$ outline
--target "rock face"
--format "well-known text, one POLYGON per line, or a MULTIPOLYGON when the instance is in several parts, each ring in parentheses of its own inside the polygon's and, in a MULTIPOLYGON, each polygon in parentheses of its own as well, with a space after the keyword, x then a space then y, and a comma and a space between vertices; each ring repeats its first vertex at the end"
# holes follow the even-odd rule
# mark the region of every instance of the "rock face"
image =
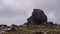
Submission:
POLYGON ((24 24, 27 25, 25 24, 32 25, 36 25, 34 24, 38 25, 42 24, 46 22, 47 22, 47 17, 43 11, 44 10, 38 9, 34 9, 31 16, 27 19, 28 22, 24 24))

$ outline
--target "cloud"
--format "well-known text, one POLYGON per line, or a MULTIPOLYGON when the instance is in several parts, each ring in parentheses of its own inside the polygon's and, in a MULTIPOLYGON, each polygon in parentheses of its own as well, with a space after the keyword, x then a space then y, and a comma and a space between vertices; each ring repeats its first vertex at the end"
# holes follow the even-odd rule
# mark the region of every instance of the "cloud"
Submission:
POLYGON ((10 25, 14 23, 15 24, 21 24, 25 23, 28 16, 29 11, 31 11, 33 7, 33 5, 31 1, 29 0, 0 0, 0 16, 1 20, 0 18, 0 24, 9 24, 10 25))
POLYGON ((58 0, 0 0, 0 23, 3 24, 8 24, 6 25, 10 24, 9 25, 14 23, 17 24, 22 24, 26 22, 26 20, 31 14, 34 8, 38 8, 44 10, 44 11, 46 14, 48 18, 48 20, 50 20, 55 22, 57 18, 57 23, 59 19, 60 20, 59 17, 60 19, 59 15, 60 13, 59 14, 60 9, 59 5, 60 6, 59 2, 60 4, 60 1, 58 0), (59 18, 55 17, 58 16, 59 18), (52 20, 52 19, 53 19, 54 20, 52 20))
POLYGON ((9 25, 14 24, 20 25, 24 23, 26 21, 26 17, 25 17, 21 15, 17 16, 11 17, 0 17, 0 24, 5 24, 9 25))

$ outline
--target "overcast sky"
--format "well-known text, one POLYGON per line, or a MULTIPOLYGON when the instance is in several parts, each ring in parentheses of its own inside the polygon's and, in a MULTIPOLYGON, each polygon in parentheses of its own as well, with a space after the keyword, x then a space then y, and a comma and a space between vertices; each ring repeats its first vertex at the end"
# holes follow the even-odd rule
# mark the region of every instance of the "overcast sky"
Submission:
POLYGON ((44 11, 48 18, 48 21, 53 21, 51 22, 58 23, 59 25, 60 21, 60 0, 0 0, 0 24, 5 24, 9 25, 14 24, 20 25, 26 22, 28 20, 26 20, 31 14, 34 8, 42 9, 44 11))

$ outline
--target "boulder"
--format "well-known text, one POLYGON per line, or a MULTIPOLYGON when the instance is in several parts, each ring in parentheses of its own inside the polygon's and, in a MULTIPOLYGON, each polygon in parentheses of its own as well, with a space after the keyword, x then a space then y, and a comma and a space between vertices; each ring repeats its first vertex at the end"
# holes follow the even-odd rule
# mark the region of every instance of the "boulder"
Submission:
MULTIPOLYGON (((28 21, 27 24, 32 25, 36 24, 37 25, 43 24, 43 23, 47 22, 47 17, 43 11, 44 10, 38 9, 34 9, 31 16, 26 20, 28 21)), ((26 23, 25 22, 25 24, 26 24, 26 23)))

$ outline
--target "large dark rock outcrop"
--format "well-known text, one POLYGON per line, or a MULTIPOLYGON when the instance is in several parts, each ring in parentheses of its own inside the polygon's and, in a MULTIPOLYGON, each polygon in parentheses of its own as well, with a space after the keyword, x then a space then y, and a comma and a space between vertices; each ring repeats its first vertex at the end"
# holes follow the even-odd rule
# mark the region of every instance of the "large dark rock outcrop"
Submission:
POLYGON ((27 19, 28 22, 23 25, 36 25, 34 24, 38 25, 43 24, 47 22, 47 17, 43 11, 44 10, 38 9, 34 9, 31 16, 27 19))

